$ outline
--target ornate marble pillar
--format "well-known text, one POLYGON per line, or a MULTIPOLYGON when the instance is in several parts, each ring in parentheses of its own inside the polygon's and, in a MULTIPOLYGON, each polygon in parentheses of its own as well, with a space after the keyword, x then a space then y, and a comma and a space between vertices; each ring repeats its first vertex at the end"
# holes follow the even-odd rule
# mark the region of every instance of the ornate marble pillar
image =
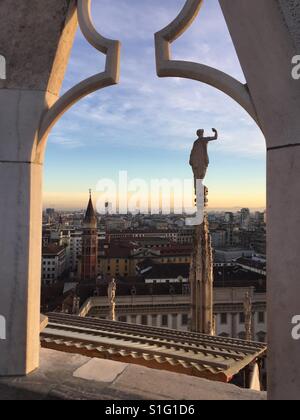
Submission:
POLYGON ((77 25, 74 1, 48 0, 30 0, 30 8, 26 0, 1 0, 0 5, 0 50, 6 61, 6 80, 0 80, 0 234, 0 314, 6 321, 5 339, 0 339, 0 375, 25 375, 39 366, 39 353, 41 258, 42 188, 43 160, 37 151, 39 126, 43 116, 58 98, 77 25))
POLYGON ((292 77, 293 57, 300 54, 300 3, 296 0, 220 0, 223 11, 247 81, 247 87, 256 112, 258 123, 265 135, 267 147, 267 273, 268 285, 267 298, 268 320, 268 395, 271 400, 300 399, 300 351, 299 341, 295 341, 292 336, 292 318, 300 313, 300 284, 299 280, 300 264, 299 252, 300 248, 300 120, 299 116, 300 104, 300 81, 292 77))
POLYGON ((90 13, 90 0, 17 0, 0 0, 0 51, 6 65, 5 73, 1 71, 0 86, 0 283, 0 329, 6 331, 0 331, 0 376, 11 376, 28 374, 39 366, 40 293, 41 269, 42 197, 42 186, 43 164, 47 137, 51 128, 61 115, 76 102, 91 92, 118 83, 119 73, 120 42, 107 39, 98 34, 92 23, 90 13), (77 27, 78 22, 84 36, 91 45, 107 56, 105 70, 81 82, 60 97, 60 92, 77 27))
POLYGON ((195 226, 193 249, 190 271, 191 303, 191 310, 192 314, 191 319, 191 330, 195 332, 211 335, 215 334, 214 333, 213 300, 213 262, 211 241, 211 237, 209 231, 209 225, 207 215, 205 213, 203 224, 195 226))

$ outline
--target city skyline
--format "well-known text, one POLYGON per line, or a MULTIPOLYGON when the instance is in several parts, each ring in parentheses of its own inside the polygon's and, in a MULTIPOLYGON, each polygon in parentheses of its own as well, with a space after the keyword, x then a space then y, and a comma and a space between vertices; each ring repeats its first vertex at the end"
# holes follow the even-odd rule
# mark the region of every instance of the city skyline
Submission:
MULTIPOLYGON (((116 3, 105 0, 99 4, 95 1, 92 9, 95 26, 106 36, 122 40, 121 71, 121 81, 120 85, 92 95, 72 108, 54 128, 50 136, 46 154, 44 196, 44 206, 65 209, 84 208, 88 189, 95 188, 100 178, 114 178, 119 170, 128 170, 131 177, 149 180, 154 177, 171 179, 175 177, 183 179, 192 178, 192 173, 188 164, 190 151, 196 138, 196 130, 202 126, 209 134, 212 126, 218 128, 221 140, 210 146, 210 166, 206 182, 209 189, 209 208, 225 209, 234 207, 265 208, 265 148, 263 136, 247 114, 229 98, 209 87, 197 82, 175 79, 158 79, 155 72, 155 60, 153 34, 167 24, 179 12, 184 0, 166 0, 163 5, 156 0, 137 5, 136 1, 121 0, 116 3), (124 20, 125 10, 128 17, 124 20)), ((199 16, 188 32, 174 43, 173 52, 175 58, 203 62, 227 72, 243 81, 244 77, 217 1, 205 2, 199 16)), ((80 80, 103 68, 104 58, 87 46, 79 31, 76 39, 64 87, 64 91, 80 80)))
MULTIPOLYGON (((252 214, 256 212, 260 212, 262 213, 266 212, 266 207, 260 207, 238 206, 232 207, 217 207, 215 208, 211 207, 207 209, 207 214, 219 213, 223 213, 230 212, 236 214, 240 212, 243 208, 249 209, 252 214)), ((73 207, 63 207, 47 205, 43 205, 43 212, 50 209, 55 211, 57 213, 84 213, 86 209, 85 210, 86 202, 85 205, 80 206, 80 205, 73 207)), ((160 213, 140 212, 142 214, 153 216, 157 216, 162 215, 167 217, 173 213, 168 214, 164 213, 165 214, 160 213)), ((134 215, 130 212, 126 213, 118 212, 113 213, 109 213, 109 215, 118 216, 134 215)), ((184 214, 178 213, 174 215, 180 216, 184 214)), ((97 211, 98 215, 102 214, 97 211)))

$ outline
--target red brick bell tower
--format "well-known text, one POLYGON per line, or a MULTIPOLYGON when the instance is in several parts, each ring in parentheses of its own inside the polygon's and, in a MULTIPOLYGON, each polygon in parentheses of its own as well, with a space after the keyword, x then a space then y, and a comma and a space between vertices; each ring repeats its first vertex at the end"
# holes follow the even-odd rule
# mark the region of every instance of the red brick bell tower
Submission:
POLYGON ((96 281, 97 277, 98 240, 97 225, 97 219, 92 200, 91 191, 88 205, 86 213, 83 224, 82 247, 82 254, 81 277, 81 282, 92 282, 96 281))

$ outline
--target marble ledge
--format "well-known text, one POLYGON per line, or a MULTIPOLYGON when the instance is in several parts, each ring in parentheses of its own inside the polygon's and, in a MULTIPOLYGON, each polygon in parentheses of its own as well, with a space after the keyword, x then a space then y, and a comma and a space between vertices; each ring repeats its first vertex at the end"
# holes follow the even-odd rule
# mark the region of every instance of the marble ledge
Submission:
POLYGON ((266 393, 260 393, 241 389, 232 385, 224 384, 183 375, 132 365, 100 359, 92 359, 80 355, 58 352, 42 348, 41 353, 41 368, 27 377, 19 378, 0 378, 0 400, 125 400, 248 400, 267 400, 266 393))

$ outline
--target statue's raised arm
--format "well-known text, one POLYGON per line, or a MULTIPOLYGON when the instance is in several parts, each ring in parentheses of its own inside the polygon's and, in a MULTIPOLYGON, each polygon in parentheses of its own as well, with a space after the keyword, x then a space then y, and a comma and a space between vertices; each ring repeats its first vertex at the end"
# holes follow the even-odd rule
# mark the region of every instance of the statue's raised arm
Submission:
POLYGON ((205 140, 208 141, 213 141, 218 140, 218 132, 214 127, 212 130, 215 134, 215 136, 211 137, 206 137, 205 140))

